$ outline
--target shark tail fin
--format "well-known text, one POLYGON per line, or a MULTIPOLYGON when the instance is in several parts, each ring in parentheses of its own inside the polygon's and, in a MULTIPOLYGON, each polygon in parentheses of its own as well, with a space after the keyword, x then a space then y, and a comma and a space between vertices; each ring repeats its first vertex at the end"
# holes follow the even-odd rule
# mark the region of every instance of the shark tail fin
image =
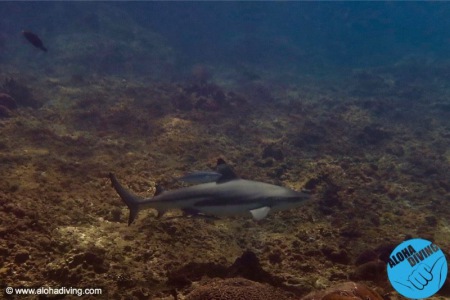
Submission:
POLYGON ((141 202, 141 198, 131 193, 127 190, 120 184, 116 178, 113 173, 109 173, 109 177, 112 185, 123 201, 128 207, 130 211, 129 215, 128 224, 129 225, 134 221, 137 216, 139 209, 139 203, 141 202))

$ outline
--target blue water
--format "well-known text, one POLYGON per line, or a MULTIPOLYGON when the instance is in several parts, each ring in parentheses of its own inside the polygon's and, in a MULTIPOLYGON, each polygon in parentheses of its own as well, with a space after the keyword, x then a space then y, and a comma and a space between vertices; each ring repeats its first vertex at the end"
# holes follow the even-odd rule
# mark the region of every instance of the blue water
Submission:
POLYGON ((170 78, 195 64, 205 64, 230 68, 262 68, 267 71, 306 74, 333 72, 345 72, 346 69, 394 64, 406 58, 415 57, 437 61, 447 59, 450 52, 450 4, 443 2, 434 3, 422 2, 215 2, 116 2, 107 3, 1 2, 0 7, 0 62, 4 64, 14 63, 16 68, 33 68, 49 74, 68 72, 112 73, 170 78), (40 36, 49 49, 49 53, 44 57, 24 41, 20 34, 21 29, 31 30, 40 36), (157 36, 158 48, 151 44, 157 36))

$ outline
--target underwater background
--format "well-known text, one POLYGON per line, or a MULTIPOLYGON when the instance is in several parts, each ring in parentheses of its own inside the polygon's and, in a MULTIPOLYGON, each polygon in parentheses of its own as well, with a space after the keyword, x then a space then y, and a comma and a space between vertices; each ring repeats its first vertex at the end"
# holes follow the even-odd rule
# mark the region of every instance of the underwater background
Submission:
MULTIPOLYGON (((102 295, 82 298, 158 299, 403 299, 390 284, 385 270, 391 251, 404 240, 419 237, 435 242, 450 259, 450 2, 18 2, 0 2, 0 254, 0 286, 102 288, 102 295), (259 222, 240 217, 214 219, 183 216, 180 211, 170 211, 158 219, 154 210, 142 211, 134 224, 127 226, 128 210, 109 183, 108 173, 113 171, 126 187, 144 197, 152 196, 158 183, 170 190, 183 186, 172 179, 193 170, 212 170, 218 157, 224 158, 243 178, 311 191, 312 199, 300 208, 274 213, 259 222), (48 51, 34 47, 21 33, 23 29, 39 36, 48 51)), ((450 279, 432 299, 450 299, 450 279)))

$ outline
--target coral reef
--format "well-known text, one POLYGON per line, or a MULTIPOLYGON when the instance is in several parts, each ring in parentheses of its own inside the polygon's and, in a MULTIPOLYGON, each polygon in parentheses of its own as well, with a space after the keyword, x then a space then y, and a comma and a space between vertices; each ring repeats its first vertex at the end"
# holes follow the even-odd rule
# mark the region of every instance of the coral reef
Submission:
POLYGON ((275 299, 286 300, 293 299, 287 294, 275 289, 269 285, 263 284, 240 278, 230 278, 232 279, 218 280, 214 280, 207 282, 196 288, 192 292, 187 295, 186 300, 260 300, 271 300, 275 299))
MULTIPOLYGON (((439 110, 446 100, 444 90, 432 91, 422 82, 423 96, 411 108, 395 86, 386 81, 386 74, 371 70, 375 77, 353 82, 362 89, 380 85, 390 97, 354 93, 354 85, 336 84, 340 89, 328 89, 323 86, 281 86, 258 79, 260 88, 234 87, 200 77, 197 82, 169 83, 91 77, 83 75, 58 78, 35 76, 32 81, 13 75, 3 82, 0 99, 6 118, 0 119, 0 254, 0 284, 34 286, 43 282, 53 286, 103 286, 105 296, 138 299, 205 299, 225 297, 270 298, 300 299, 310 293, 309 299, 381 299, 368 285, 380 294, 397 297, 386 277, 386 261, 394 246, 406 239, 418 236, 428 238, 444 249, 449 249, 449 153, 448 112, 439 110), (112 170, 124 179, 124 184, 142 196, 152 195, 157 184, 165 183, 169 190, 183 185, 172 180, 189 171, 212 169, 218 157, 225 157, 241 177, 283 185, 297 190, 308 189, 313 197, 300 208, 277 212, 258 222, 240 216, 220 219, 185 216, 176 209, 157 219, 153 210, 142 211, 134 226, 126 226, 127 210, 110 186, 107 175, 112 170), (421 100, 442 92, 443 96, 431 104, 421 100), (44 106, 33 98, 53 100, 44 106), (350 279, 355 283, 341 284, 350 279)), ((102 21, 93 15, 89 26, 102 27, 102 21)), ((449 295, 449 280, 437 297, 449 295)), ((395 80, 408 80, 408 75, 391 74, 395 80)))
POLYGON ((244 109, 247 103, 247 101, 243 97, 236 94, 236 93, 224 91, 221 87, 211 83, 194 83, 183 88, 177 97, 175 97, 173 103, 176 108, 187 111, 195 109, 214 112, 222 110, 229 111, 235 109, 244 109))
POLYGON ((275 278, 261 267, 259 260, 253 251, 245 251, 231 266, 227 267, 211 263, 189 263, 178 269, 175 269, 168 273, 168 283, 180 287, 200 280, 203 276, 207 276, 211 278, 218 277, 222 278, 233 277, 241 277, 258 282, 271 284, 273 286, 280 286, 281 282, 279 279, 275 278))

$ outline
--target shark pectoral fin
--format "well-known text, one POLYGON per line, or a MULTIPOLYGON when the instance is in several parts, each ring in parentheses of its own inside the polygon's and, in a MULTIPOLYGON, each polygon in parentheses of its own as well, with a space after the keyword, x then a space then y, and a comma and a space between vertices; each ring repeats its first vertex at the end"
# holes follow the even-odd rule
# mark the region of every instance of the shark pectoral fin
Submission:
POLYGON ((266 206, 251 210, 250 211, 250 212, 255 220, 261 220, 265 218, 268 214, 271 208, 267 206, 266 206))

